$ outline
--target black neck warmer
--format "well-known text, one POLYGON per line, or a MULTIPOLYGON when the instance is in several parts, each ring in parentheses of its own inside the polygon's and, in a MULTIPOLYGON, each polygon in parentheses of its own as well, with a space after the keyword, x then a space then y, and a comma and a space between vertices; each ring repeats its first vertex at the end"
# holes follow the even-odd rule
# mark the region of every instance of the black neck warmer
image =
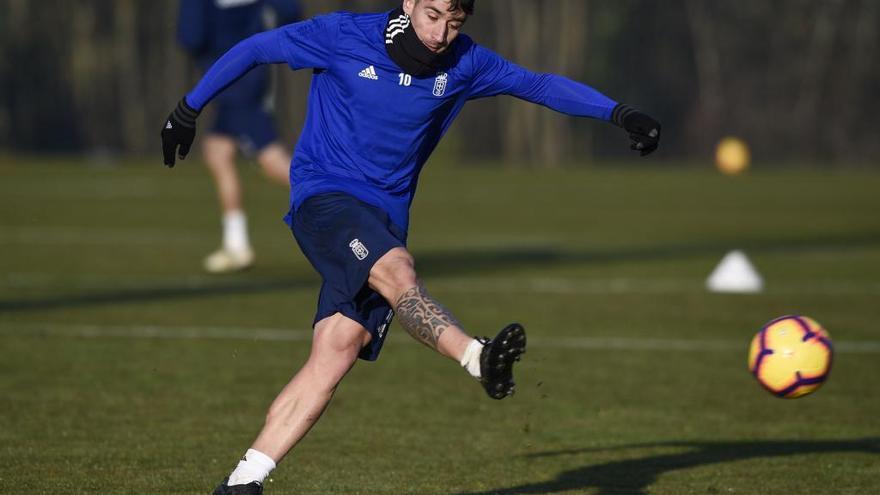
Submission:
POLYGON ((418 37, 411 23, 410 17, 404 13, 403 8, 398 8, 390 14, 386 30, 386 50, 391 59, 408 74, 418 77, 434 76, 441 69, 447 65, 447 53, 449 49, 440 54, 434 53, 424 45, 418 37))

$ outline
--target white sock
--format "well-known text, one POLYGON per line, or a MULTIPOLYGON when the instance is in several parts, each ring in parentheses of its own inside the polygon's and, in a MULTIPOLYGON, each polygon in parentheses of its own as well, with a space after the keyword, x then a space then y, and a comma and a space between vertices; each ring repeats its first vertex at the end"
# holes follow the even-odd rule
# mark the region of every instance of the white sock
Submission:
POLYGON ((475 339, 468 345, 465 351, 460 362, 461 366, 473 376, 478 379, 481 378, 480 367, 480 356, 484 345, 475 339))
POLYGON ((275 462, 271 458, 256 450, 252 449, 248 450, 235 469, 230 475, 227 484, 228 486, 243 485, 254 482, 262 483, 269 474, 276 466, 275 462))
POLYGON ((233 210, 224 214, 223 219, 223 244, 224 248, 230 251, 242 251, 250 248, 247 225, 247 220, 243 211, 239 210, 233 210))

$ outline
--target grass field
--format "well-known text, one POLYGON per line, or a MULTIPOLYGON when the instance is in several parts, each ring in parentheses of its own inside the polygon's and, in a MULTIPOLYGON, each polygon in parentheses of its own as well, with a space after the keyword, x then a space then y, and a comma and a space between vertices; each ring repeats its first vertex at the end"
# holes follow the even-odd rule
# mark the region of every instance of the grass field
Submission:
MULTIPOLYGON (((458 367, 414 343, 396 326, 378 363, 356 365, 318 426, 272 475, 266 494, 782 494, 878 494, 880 471, 880 172, 785 170, 728 179, 708 170, 660 165, 653 169, 622 165, 583 171, 537 171, 429 166, 414 206, 410 245, 427 286, 476 334, 492 334, 511 319, 523 322, 530 333, 530 350, 518 369, 518 393, 510 400, 492 402, 458 367), (789 313, 807 314, 826 325, 838 351, 831 380, 813 396, 792 401, 773 398, 758 386, 745 368, 747 345, 752 335, 770 318, 789 313), (768 281, 761 295, 716 295, 702 289, 705 278, 726 251, 742 247, 768 281)), ((258 430, 269 402, 306 357, 318 280, 281 222, 287 194, 262 180, 254 169, 242 170, 258 266, 243 274, 212 278, 200 272, 200 258, 219 243, 219 229, 213 191, 202 167, 191 161, 170 172, 157 163, 104 168, 5 159, 0 174, 0 493, 207 493, 231 469, 258 430)))

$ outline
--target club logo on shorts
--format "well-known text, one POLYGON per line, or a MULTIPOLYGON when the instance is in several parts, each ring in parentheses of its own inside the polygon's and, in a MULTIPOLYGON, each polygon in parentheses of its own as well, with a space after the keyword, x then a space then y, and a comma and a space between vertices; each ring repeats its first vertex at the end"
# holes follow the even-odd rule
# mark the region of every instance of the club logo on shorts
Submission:
POLYGON ((439 72, 435 80, 433 91, 433 95, 437 97, 442 97, 445 93, 447 88, 448 78, 448 74, 445 72, 439 72))
POLYGON ((369 252, 365 245, 358 239, 354 239, 349 243, 349 247, 351 247, 352 251, 358 260, 362 260, 366 259, 369 254, 369 252))

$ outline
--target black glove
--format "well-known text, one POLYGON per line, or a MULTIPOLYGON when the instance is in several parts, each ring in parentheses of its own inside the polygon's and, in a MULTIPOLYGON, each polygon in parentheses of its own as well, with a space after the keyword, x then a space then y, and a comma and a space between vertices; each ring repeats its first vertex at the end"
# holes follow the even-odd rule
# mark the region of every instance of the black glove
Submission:
POLYGON ((175 153, 177 153, 182 161, 189 152, 195 136, 195 121, 200 112, 190 107, 184 97, 178 104, 174 111, 169 115, 161 133, 164 160, 164 164, 169 167, 175 166, 175 153))
POLYGON ((645 156, 655 151, 658 147, 660 136, 661 124, 653 118, 633 108, 623 104, 619 104, 613 109, 612 116, 612 122, 621 127, 627 131, 632 142, 631 149, 639 151, 641 156, 645 156))

